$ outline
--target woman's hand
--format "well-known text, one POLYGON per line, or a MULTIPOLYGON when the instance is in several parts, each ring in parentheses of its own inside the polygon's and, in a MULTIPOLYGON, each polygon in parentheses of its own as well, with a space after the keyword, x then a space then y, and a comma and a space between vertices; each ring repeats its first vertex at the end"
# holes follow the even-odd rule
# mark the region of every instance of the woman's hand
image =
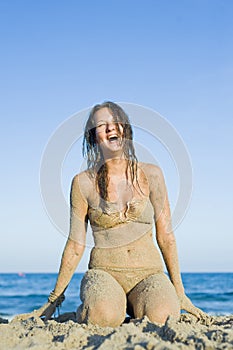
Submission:
POLYGON ((212 317, 207 314, 197 307, 193 305, 193 304, 189 298, 184 294, 178 296, 180 304, 180 309, 183 310, 184 310, 193 315, 204 324, 209 325, 212 323, 212 317))
POLYGON ((45 321, 49 320, 54 313, 56 309, 56 307, 59 307, 65 299, 65 295, 63 293, 59 296, 56 295, 54 291, 52 291, 48 299, 48 302, 45 304, 39 309, 36 312, 39 317, 44 317, 43 320, 45 321))
POLYGON ((56 303, 46 302, 48 303, 46 303, 38 309, 35 310, 29 313, 21 314, 17 315, 12 319, 11 323, 12 323, 29 319, 33 317, 40 317, 45 316, 44 321, 46 321, 51 318, 51 317, 55 311, 56 307, 56 303))
POLYGON ((43 321, 45 321, 49 320, 54 313, 56 309, 56 307, 59 307, 65 299, 65 297, 64 293, 58 296, 54 291, 52 291, 49 296, 48 301, 42 306, 40 308, 33 311, 29 313, 16 315, 11 322, 15 322, 25 320, 34 317, 43 317, 43 321))
POLYGON ((54 313, 56 309, 56 302, 52 303, 51 302, 47 302, 47 303, 43 305, 40 309, 36 310, 35 312, 38 317, 43 317, 44 322, 45 321, 49 320, 54 313))
POLYGON ((39 317, 43 317, 44 322, 45 321, 49 320, 54 313, 56 309, 56 307, 59 307, 65 299, 65 295, 63 293, 59 296, 56 295, 54 291, 52 291, 49 296, 48 301, 47 303, 43 305, 40 309, 36 310, 35 312, 39 317))

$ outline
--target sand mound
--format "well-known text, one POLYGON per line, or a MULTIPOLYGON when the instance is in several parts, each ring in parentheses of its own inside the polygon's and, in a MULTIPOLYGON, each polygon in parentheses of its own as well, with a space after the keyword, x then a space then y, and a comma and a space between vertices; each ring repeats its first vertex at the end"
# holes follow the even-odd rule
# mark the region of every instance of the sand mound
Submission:
POLYGON ((24 350, 30 348, 34 350, 71 349, 109 349, 114 350, 125 349, 129 350, 152 349, 166 350, 171 349, 203 349, 207 350, 216 349, 233 349, 233 315, 213 317, 213 323, 207 326, 198 322, 192 315, 183 314, 180 321, 176 321, 171 318, 169 318, 164 326, 153 324, 145 317, 139 320, 133 320, 116 328, 102 327, 80 324, 74 322, 74 313, 62 315, 59 320, 51 320, 45 323, 39 318, 33 318, 28 320, 11 322, 8 324, 1 323, 0 328, 0 350, 24 350))

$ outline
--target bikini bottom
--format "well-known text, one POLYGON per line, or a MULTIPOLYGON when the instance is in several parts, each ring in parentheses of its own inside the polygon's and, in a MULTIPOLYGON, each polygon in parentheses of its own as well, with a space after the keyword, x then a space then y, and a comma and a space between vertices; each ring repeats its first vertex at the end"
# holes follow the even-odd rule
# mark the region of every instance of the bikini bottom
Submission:
POLYGON ((154 274, 156 274, 160 273, 164 274, 164 272, 155 268, 156 267, 148 268, 142 268, 138 267, 133 268, 103 267, 99 267, 95 266, 94 268, 90 268, 90 270, 101 270, 106 272, 110 274, 121 286, 127 295, 139 282, 154 274))

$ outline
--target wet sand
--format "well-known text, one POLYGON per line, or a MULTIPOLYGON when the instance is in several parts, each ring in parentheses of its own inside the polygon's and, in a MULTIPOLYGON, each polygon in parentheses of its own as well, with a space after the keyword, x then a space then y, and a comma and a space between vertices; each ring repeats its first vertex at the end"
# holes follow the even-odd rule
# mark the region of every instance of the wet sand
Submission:
POLYGON ((9 350, 13 349, 22 350, 26 349, 41 350, 54 349, 58 350, 73 349, 110 349, 114 350, 125 349, 129 350, 152 349, 166 350, 171 349, 203 349, 207 350, 216 349, 233 349, 233 315, 229 316, 217 316, 213 317, 213 323, 209 326, 197 322, 196 318, 188 314, 182 314, 180 322, 168 317, 166 324, 162 326, 151 323, 147 318, 133 320, 116 328, 112 328, 108 327, 104 328, 96 326, 75 323, 75 313, 62 314, 59 320, 50 320, 45 323, 39 318, 33 318, 23 321, 13 321, 8 324, 2 322, 5 320, 0 319, 0 350, 9 350))

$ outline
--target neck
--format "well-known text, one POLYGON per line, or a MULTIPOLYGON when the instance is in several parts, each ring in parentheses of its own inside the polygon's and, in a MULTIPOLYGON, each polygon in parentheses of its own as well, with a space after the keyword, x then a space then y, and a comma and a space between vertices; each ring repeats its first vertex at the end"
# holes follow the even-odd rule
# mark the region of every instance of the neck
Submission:
POLYGON ((107 168, 108 168, 108 172, 109 176, 120 176, 125 175, 127 170, 128 162, 126 159, 122 158, 112 158, 114 159, 110 159, 106 160, 107 168))

